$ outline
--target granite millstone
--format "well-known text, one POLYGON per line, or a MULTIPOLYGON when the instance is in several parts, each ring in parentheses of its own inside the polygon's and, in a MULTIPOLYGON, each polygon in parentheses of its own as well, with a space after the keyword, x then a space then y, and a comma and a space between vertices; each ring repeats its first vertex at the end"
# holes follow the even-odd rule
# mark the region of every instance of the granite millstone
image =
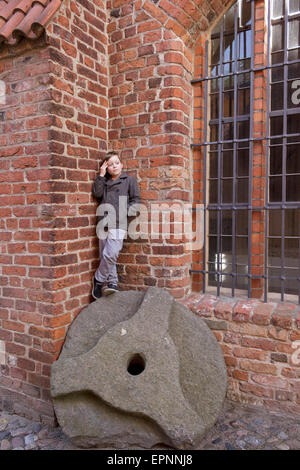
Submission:
POLYGON ((59 359, 52 364, 51 379, 51 392, 58 421, 66 435, 79 447, 106 447, 125 448, 135 445, 149 449, 158 443, 181 449, 190 449, 197 446, 202 437, 214 424, 221 410, 226 391, 226 369, 222 353, 215 337, 206 324, 186 307, 175 301, 171 295, 163 289, 150 287, 146 292, 129 291, 121 292, 99 299, 82 310, 70 327, 59 359))

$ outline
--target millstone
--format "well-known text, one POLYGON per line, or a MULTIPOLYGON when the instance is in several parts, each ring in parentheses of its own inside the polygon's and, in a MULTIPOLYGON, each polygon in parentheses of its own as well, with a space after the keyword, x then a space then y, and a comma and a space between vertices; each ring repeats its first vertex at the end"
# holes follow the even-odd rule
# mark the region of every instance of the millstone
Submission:
POLYGON ((59 359, 52 364, 51 379, 51 392, 58 421, 63 430, 75 445, 83 447, 108 447, 123 448, 134 446, 150 448, 158 444, 184 449, 195 448, 209 428, 213 426, 221 410, 226 390, 226 369, 222 353, 215 337, 206 324, 186 307, 175 301, 166 290, 150 287, 146 292, 124 291, 99 299, 82 310, 70 327, 59 359))

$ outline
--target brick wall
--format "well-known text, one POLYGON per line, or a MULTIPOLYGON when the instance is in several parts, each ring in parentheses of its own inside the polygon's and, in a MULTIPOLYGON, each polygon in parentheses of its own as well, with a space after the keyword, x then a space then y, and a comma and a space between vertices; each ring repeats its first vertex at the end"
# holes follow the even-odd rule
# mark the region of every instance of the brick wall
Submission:
MULTIPOLYGON (((108 28, 111 87, 109 93, 109 103, 110 115, 108 137, 111 146, 120 152, 128 171, 138 178, 142 199, 149 209, 157 202, 163 202, 170 205, 177 202, 193 202, 191 175, 192 159, 190 147, 193 124, 191 79, 193 78, 194 66, 193 48, 198 37, 223 10, 225 4, 217 0, 213 2, 191 1, 186 2, 162 0, 155 2, 149 0, 128 2, 120 0, 108 1, 108 8, 111 12, 108 28)), ((120 268, 120 278, 126 286, 131 288, 153 286, 167 288, 175 298, 182 298, 190 292, 190 280, 191 252, 185 251, 184 238, 179 240, 172 236, 166 239, 150 237, 142 243, 125 243, 120 262, 124 263, 120 268)))
POLYGON ((49 88, 50 72, 49 54, 42 40, 34 50, 27 44, 20 48, 20 55, 14 56, 9 48, 1 49, 0 79, 4 81, 6 88, 6 103, 1 106, 0 196, 1 230, 1 258, 0 340, 5 341, 6 363, 1 365, 0 386, 0 403, 4 407, 20 412, 25 405, 33 406, 36 414, 51 414, 51 407, 45 402, 49 401, 48 384, 50 365, 54 358, 51 349, 51 333, 47 328, 46 322, 50 321, 52 303, 56 300, 55 295, 43 280, 51 275, 45 259, 53 253, 53 245, 43 239, 43 224, 47 223, 47 215, 44 211, 53 200, 47 186, 50 179, 49 158, 51 144, 49 140, 49 131, 53 118, 48 112, 48 105, 51 98, 49 88))
POLYGON ((99 155, 105 154, 107 143, 107 45, 105 30, 106 16, 103 3, 65 1, 48 28, 45 37, 34 43, 22 41, 18 47, 3 47, 0 53, 0 78, 6 85, 6 104, 1 107, 0 166, 1 256, 0 340, 5 342, 6 363, 0 365, 0 407, 33 417, 52 421, 54 414, 49 391, 50 365, 59 353, 69 325, 79 311, 91 301, 91 279, 97 263, 98 253, 95 231, 96 202, 92 198, 91 189, 98 167, 99 155))
POLYGON ((204 320, 214 333, 223 351, 228 374, 227 397, 232 400, 248 404, 263 406, 273 411, 278 411, 300 415, 300 307, 291 303, 280 303, 274 302, 264 303, 259 300, 217 297, 211 295, 193 294, 183 302, 190 309, 204 320))

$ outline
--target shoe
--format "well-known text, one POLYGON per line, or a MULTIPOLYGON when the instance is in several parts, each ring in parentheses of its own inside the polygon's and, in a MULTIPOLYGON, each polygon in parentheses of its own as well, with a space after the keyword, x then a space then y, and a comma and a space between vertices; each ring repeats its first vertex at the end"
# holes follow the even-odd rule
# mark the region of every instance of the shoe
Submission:
POLYGON ((114 284, 110 284, 110 282, 103 290, 103 295, 107 296, 108 295, 109 295, 118 291, 118 286, 114 284))
POLYGON ((96 300, 102 297, 102 288, 103 284, 101 283, 94 277, 93 280, 93 284, 92 295, 95 300, 96 300))

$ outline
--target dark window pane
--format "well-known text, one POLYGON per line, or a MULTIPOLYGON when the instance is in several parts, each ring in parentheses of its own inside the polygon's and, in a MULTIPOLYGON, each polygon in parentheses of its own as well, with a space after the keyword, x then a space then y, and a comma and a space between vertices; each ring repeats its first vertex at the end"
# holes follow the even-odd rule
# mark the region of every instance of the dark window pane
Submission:
POLYGON ((221 252, 224 254, 229 254, 229 256, 223 257, 225 256, 220 256, 220 260, 219 261, 221 265, 222 263, 222 270, 227 268, 224 266, 231 262, 232 244, 232 237, 224 237, 224 235, 221 239, 221 252))
POLYGON ((239 210, 237 211, 236 212, 236 234, 239 235, 248 235, 248 211, 246 210, 239 210))
POLYGON ((217 211, 214 211, 210 210, 209 213, 209 233, 212 234, 217 234, 217 211))
POLYGON ((290 50, 288 52, 288 60, 291 61, 299 60, 300 58, 300 49, 298 48, 290 50))
POLYGON ((233 180, 231 179, 223 179, 222 182, 222 202, 225 203, 231 203, 233 199, 233 180))
POLYGON ((300 210, 298 209, 286 209, 285 212, 285 236, 289 236, 298 237, 300 236, 300 210))
POLYGON ((210 155, 210 162, 209 173, 211 178, 217 178, 218 176, 218 153, 216 152, 211 152, 210 155))
POLYGON ((299 144, 297 145, 288 145, 287 148, 286 172, 291 174, 292 173, 300 173, 300 146, 299 144))
POLYGON ((248 120, 246 121, 242 121, 238 123, 238 139, 245 139, 249 138, 249 122, 248 120))
POLYGON ((247 203, 248 201, 248 182, 249 182, 248 178, 239 179, 237 181, 237 196, 236 198, 238 203, 247 203))
POLYGON ((269 198, 270 202, 278 202, 282 200, 282 178, 280 177, 270 177, 269 180, 270 181, 269 198))
POLYGON ((245 237, 236 237, 236 253, 237 259, 236 261, 241 264, 247 264, 248 260, 248 239, 245 237))
POLYGON ((211 142, 215 142, 218 141, 218 130, 219 126, 217 125, 211 125, 210 128, 210 140, 211 142))
POLYGON ((249 88, 250 86, 250 73, 243 73, 238 75, 238 88, 249 88))
MULTIPOLYGON (((299 239, 291 238, 285 238, 285 251, 284 253, 285 257, 284 261, 284 265, 290 267, 298 268, 298 274, 299 272, 299 239)), ((295 272, 290 271, 287 275, 291 276, 295 276, 295 272)))
POLYGON ((274 52, 276 53, 272 53, 272 64, 276 64, 283 63, 284 59, 284 53, 282 52, 274 52))
POLYGON ((239 60, 238 63, 238 70, 241 71, 245 70, 249 70, 251 66, 251 60, 247 58, 248 59, 239 60))
MULTIPOLYGON (((231 90, 235 89, 234 88, 234 77, 232 76, 225 76, 223 80, 223 87, 224 91, 231 90)), ((228 64, 224 67, 224 74, 227 73, 231 73, 231 64, 228 64), (228 66, 230 65, 230 67, 228 66)))
POLYGON ((289 79, 293 79, 300 78, 300 63, 294 63, 296 64, 292 64, 288 65, 288 77, 289 79))
POLYGON ((222 155, 223 159, 223 174, 222 172, 223 177, 233 177, 233 155, 232 151, 227 151, 222 153, 224 154, 222 155))
POLYGON ((217 119, 219 115, 219 95, 217 94, 212 94, 211 97, 211 119, 217 119))
POLYGON ((278 269, 272 268, 268 269, 269 284, 268 285, 269 289, 267 289, 271 292, 280 292, 281 290, 281 282, 280 278, 281 274, 281 269, 277 268, 278 269))
POLYGON ((250 113, 250 90, 249 88, 245 88, 247 89, 238 90, 238 115, 246 115, 250 113))
POLYGON ((234 113, 234 95, 233 91, 228 92, 224 93, 223 94, 223 116, 226 117, 233 117, 234 113))
POLYGON ((232 235, 232 212, 230 211, 222 211, 222 229, 221 233, 224 235, 232 235))
POLYGON ((272 78, 272 82, 274 82, 283 81, 284 77, 284 74, 283 67, 275 67, 271 69, 272 78))
POLYGON ((275 83, 271 85, 271 109, 272 111, 276 110, 280 110, 283 109, 283 100, 284 96, 283 83, 281 82, 279 83, 275 83))
POLYGON ((287 118, 287 133, 290 134, 298 134, 300 131, 300 114, 296 114, 292 115, 289 115, 287 118))
POLYGON ((247 149, 243 149, 245 150, 239 150, 237 153, 237 175, 240 176, 248 176, 249 174, 249 150, 247 149))
POLYGON ((219 90, 219 79, 212 79, 211 82, 211 90, 212 94, 214 92, 218 92, 219 90))
POLYGON ((269 210, 269 236, 276 236, 281 237, 282 233, 281 232, 281 210, 274 209, 270 209, 272 210, 269 210))
POLYGON ((300 175, 295 175, 293 176, 287 176, 286 179, 286 200, 289 201, 299 201, 300 199, 300 190, 299 192, 300 184, 300 175))
POLYGON ((234 31, 235 27, 235 13, 236 5, 234 5, 225 13, 224 18, 224 31, 226 32, 230 31, 234 31))
POLYGON ((211 63, 212 65, 217 64, 219 63, 220 57, 220 38, 216 38, 211 40, 211 63))
POLYGON ((240 23, 241 27, 243 27, 251 23, 251 3, 244 0, 242 3, 242 10, 241 14, 240 23))
POLYGON ((269 238, 268 255, 269 253, 269 265, 272 266, 280 266, 281 264, 280 257, 281 259, 281 238, 269 238))
POLYGON ((233 123, 227 123, 223 124, 223 139, 226 140, 233 140, 233 123))
POLYGON ((213 204, 218 202, 218 181, 216 180, 210 180, 209 183, 209 202, 213 204))
POLYGON ((283 147, 279 146, 273 147, 274 146, 270 147, 270 174, 272 175, 277 174, 281 174, 282 172, 282 148, 283 147))
POLYGON ((216 270, 215 262, 216 258, 215 256, 217 252, 217 237, 213 236, 209 236, 209 261, 212 263, 211 270, 216 270))
POLYGON ((271 120, 271 135, 273 136, 278 135, 282 135, 283 131, 283 119, 280 115, 279 117, 272 117, 271 120))
MULTIPOLYGON (((289 294, 298 295, 299 293, 299 282, 300 281, 296 280, 287 279, 284 283, 284 289, 285 293, 289 294)), ((288 277, 298 278, 299 276, 299 270, 291 269, 286 269, 285 272, 286 276, 288 277)))

